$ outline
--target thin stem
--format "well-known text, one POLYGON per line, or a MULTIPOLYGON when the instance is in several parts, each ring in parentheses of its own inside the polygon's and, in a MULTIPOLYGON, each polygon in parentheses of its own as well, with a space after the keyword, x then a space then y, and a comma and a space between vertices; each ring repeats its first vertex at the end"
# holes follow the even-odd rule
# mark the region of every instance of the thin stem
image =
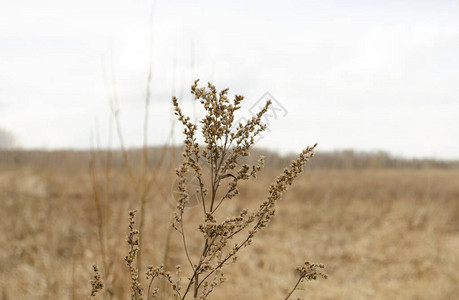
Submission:
POLYGON ((115 74, 114 76, 113 57, 112 60, 112 76, 113 94, 109 101, 110 106, 115 122, 117 133, 119 139, 123 157, 131 182, 137 191, 137 182, 134 175, 129 159, 127 151, 125 145, 123 135, 121 130, 121 126, 119 116, 119 112, 118 97, 116 87, 115 74))
POLYGON ((196 275, 197 275, 198 270, 200 269, 201 263, 194 269, 194 270, 193 274, 187 287, 185 291, 185 292, 181 298, 182 300, 185 299, 186 296, 189 291, 190 288, 196 275))
MULTIPOLYGON (((183 300, 189 291, 189 290, 193 283, 198 281, 198 274, 197 274, 202 264, 203 258, 206 254, 208 250, 212 246, 215 241, 215 237, 209 244, 207 239, 204 247, 203 252, 201 256, 200 262, 194 270, 193 274, 188 285, 186 290, 182 298, 181 299, 183 300), (195 278, 196 276, 196 280, 195 278)), ((198 289, 200 285, 201 284, 198 284, 198 289)))
MULTIPOLYGON (((172 237, 173 228, 170 225, 169 227, 166 238, 166 242, 163 259, 164 267, 167 271, 168 267, 168 262, 170 246, 171 237, 172 237)), ((161 291, 164 291, 165 281, 165 280, 163 277, 160 282, 161 291)), ((160 296, 160 300, 163 299, 163 293, 161 293, 160 296)))
POLYGON ((212 213, 214 213, 219 207, 225 199, 227 199, 230 192, 229 189, 228 191, 222 198, 213 210, 212 213))
POLYGON ((184 231, 183 220, 183 213, 182 215, 180 224, 181 226, 181 234, 183 242, 184 248, 187 258, 188 262, 189 262, 192 269, 194 270, 194 266, 189 255, 188 248, 187 250, 187 245, 184 231))
POLYGON ((150 299, 150 292, 153 281, 155 277, 152 276, 151 280, 150 281, 148 289, 147 300, 150 299))
MULTIPOLYGON (((104 213, 105 219, 104 217, 106 231, 105 234, 105 245, 107 246, 108 241, 110 241, 110 237, 108 228, 110 223, 110 211, 111 195, 110 191, 111 187, 111 171, 112 151, 111 146, 113 126, 112 117, 110 114, 109 123, 109 127, 108 146, 106 151, 105 168, 105 204, 104 213)), ((108 268, 105 272, 106 278, 109 278, 110 273, 108 268)))
POLYGON ((198 285, 198 287, 202 285, 201 284, 217 270, 221 268, 224 264, 227 261, 237 253, 242 247, 246 245, 249 240, 249 239, 253 237, 253 234, 251 234, 240 246, 236 247, 236 251, 230 254, 223 260, 210 272, 204 277, 198 285))
POLYGON ((93 198, 95 203, 97 216, 97 226, 98 230, 99 244, 101 252, 104 271, 104 274, 106 274, 108 267, 106 253, 106 248, 104 234, 104 226, 103 215, 100 200, 97 183, 96 166, 95 167, 96 159, 96 154, 93 149, 91 152, 91 166, 90 171, 91 179, 91 183, 93 190, 93 198))
MULTIPOLYGON (((195 171, 199 184, 200 188, 200 192, 201 198, 203 209, 204 214, 205 216, 207 212, 206 209, 205 200, 203 188, 204 186, 201 176, 196 172, 195 171)), ((198 155, 199 154, 195 153, 195 158, 197 162, 198 160, 198 155)))
MULTIPOLYGON (((212 274, 218 269, 220 268, 231 258, 254 237, 255 233, 250 233, 246 239, 239 246, 235 248, 235 251, 234 251, 230 254, 223 260, 210 272, 205 276, 199 284, 199 286, 212 274)), ((257 223, 254 227, 254 229, 258 229, 261 223, 262 218, 263 218, 266 213, 267 212, 263 212, 259 217, 259 219, 257 223)), ((241 228, 241 229, 235 232, 228 237, 228 239, 232 237, 236 234, 244 229, 245 228, 241 228)))
POLYGON ((292 289, 289 293, 284 300, 287 300, 293 293, 297 288, 303 278, 304 277, 300 277, 293 288, 292 289))

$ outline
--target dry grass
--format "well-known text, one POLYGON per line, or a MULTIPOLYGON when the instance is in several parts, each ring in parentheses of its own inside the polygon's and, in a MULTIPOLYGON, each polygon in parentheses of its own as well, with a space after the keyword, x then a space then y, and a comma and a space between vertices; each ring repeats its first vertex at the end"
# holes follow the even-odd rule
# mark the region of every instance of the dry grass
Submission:
MULTIPOLYGON (((295 296, 314 299, 458 299, 459 289, 459 171, 434 169, 410 170, 373 169, 357 171, 312 170, 302 175, 278 205, 278 213, 271 224, 240 257, 239 263, 228 267, 227 281, 213 294, 215 299, 260 299, 280 299, 286 295, 298 276, 290 266, 299 264, 305 257, 326 263, 329 280, 307 283, 295 296)), ((90 280, 93 275, 92 264, 103 265, 97 238, 97 218, 87 166, 76 165, 65 169, 51 167, 37 168, 32 164, 15 168, 3 166, 0 170, 0 229, 0 282, 2 299, 82 299, 90 293, 90 280)), ((109 236, 107 243, 108 263, 111 267, 110 277, 103 281, 109 291, 102 294, 104 299, 125 299, 129 296, 128 276, 123 258, 129 250, 125 241, 128 209, 136 208, 138 202, 124 170, 115 168, 112 172, 109 236)), ((147 199, 143 264, 159 264, 163 259, 171 206, 175 205, 171 191, 174 178, 171 170, 165 167, 158 174, 158 184, 153 187, 154 193, 147 199)), ((266 187, 281 170, 267 169, 261 173, 257 180, 241 187, 241 196, 227 212, 235 215, 242 207, 255 207, 266 187)), ((172 267, 179 263, 185 265, 186 260, 181 249, 180 237, 173 234, 167 264, 172 267)), ((190 208, 189 224, 198 223, 193 216, 200 208, 190 208)), ((200 245, 190 244, 190 252, 200 252, 200 245)))

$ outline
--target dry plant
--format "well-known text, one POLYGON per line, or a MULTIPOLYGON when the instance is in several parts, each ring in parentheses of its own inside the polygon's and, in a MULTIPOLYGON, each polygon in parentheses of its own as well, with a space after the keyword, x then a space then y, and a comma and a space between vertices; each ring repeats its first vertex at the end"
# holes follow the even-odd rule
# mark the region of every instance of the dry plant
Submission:
POLYGON ((270 222, 275 213, 275 204, 297 176, 301 173, 308 159, 313 156, 313 151, 316 146, 306 148, 292 164, 276 180, 269 188, 267 198, 261 202, 257 211, 251 212, 247 209, 241 210, 239 214, 219 221, 216 213, 222 204, 232 200, 239 193, 238 182, 255 178, 264 165, 264 157, 260 157, 256 165, 239 164, 239 160, 248 156, 257 136, 267 128, 262 119, 272 101, 268 101, 258 113, 245 123, 234 124, 235 114, 244 98, 237 94, 232 102, 227 98, 228 89, 217 92, 216 87, 209 83, 207 88, 198 88, 196 80, 191 89, 195 99, 201 103, 206 111, 206 115, 201 121, 202 127, 201 132, 204 139, 205 146, 202 150, 197 141, 196 133, 198 126, 192 123, 189 118, 183 114, 177 99, 173 98, 175 113, 184 127, 185 145, 184 160, 177 170, 180 193, 172 226, 182 235, 183 245, 192 273, 182 295, 180 289, 176 289, 176 297, 184 300, 191 290, 194 298, 206 299, 214 288, 225 281, 224 270, 225 265, 236 261, 240 250, 250 245, 256 234, 270 222), (188 252, 184 222, 184 216, 190 196, 186 186, 187 172, 192 172, 199 184, 195 192, 202 207, 202 223, 199 227, 203 238, 202 254, 193 260, 188 252), (206 163, 209 169, 209 182, 205 184, 202 162, 206 163), (232 178, 226 183, 222 180, 232 178))
MULTIPOLYGON (((256 165, 240 164, 240 160, 248 156, 257 136, 266 129, 266 125, 261 122, 272 101, 267 101, 263 108, 247 122, 235 124, 235 112, 239 109, 244 97, 237 94, 232 102, 227 98, 228 88, 218 92, 210 82, 207 87, 199 88, 197 79, 191 88, 191 92, 204 108, 207 115, 200 121, 204 146, 200 146, 197 140, 198 125, 193 123, 182 111, 177 98, 173 97, 173 103, 175 114, 184 127, 185 147, 182 164, 175 170, 178 180, 178 190, 177 203, 171 226, 180 234, 190 271, 186 280, 181 280, 181 266, 176 266, 176 279, 162 266, 148 266, 146 274, 149 284, 146 299, 169 294, 153 284, 155 278, 160 278, 169 283, 174 299, 207 299, 214 289, 226 280, 224 271, 227 265, 235 262, 242 249, 250 245, 257 234, 270 223, 275 214, 276 203, 298 175, 302 172, 305 164, 313 155, 313 151, 317 144, 302 151, 299 156, 268 188, 268 194, 255 211, 243 209, 235 216, 226 216, 221 214, 222 207, 228 203, 239 194, 238 186, 243 181, 255 178, 264 165, 264 157, 260 157, 256 165), (185 219, 189 202, 191 197, 196 197, 201 207, 201 223, 198 228, 202 239, 193 243, 201 243, 202 250, 199 254, 191 253, 188 246, 185 219), (186 182, 190 174, 196 178, 198 183, 195 190, 190 192, 186 182)), ((129 216, 129 234, 127 238, 129 252, 125 259, 129 270, 131 286, 131 299, 143 299, 144 293, 139 277, 139 269, 134 262, 138 257, 140 249, 140 233, 134 226, 135 211, 130 211, 129 216)), ((303 266, 297 268, 299 275, 298 280, 285 299, 289 298, 304 279, 311 280, 326 276, 321 270, 323 265, 306 262, 303 266)))
MULTIPOLYGON (((105 151, 101 150, 99 139, 96 139, 95 148, 91 147, 90 156, 90 179, 97 220, 97 229, 99 244, 99 249, 102 262, 103 277, 106 279, 106 286, 105 290, 111 298, 113 294, 112 286, 116 285, 116 279, 111 272, 112 270, 114 256, 110 248, 114 248, 109 245, 111 232, 110 231, 111 211, 112 205, 111 201, 112 177, 112 157, 113 151, 111 145, 113 125, 115 125, 120 145, 120 150, 125 167, 132 187, 138 202, 140 214, 140 222, 138 236, 139 247, 142 242, 145 220, 145 207, 149 196, 150 191, 154 185, 159 185, 158 180, 158 173, 167 151, 167 147, 163 147, 157 164, 153 165, 149 162, 149 158, 147 154, 148 146, 148 134, 150 95, 152 76, 152 64, 150 60, 146 89, 143 131, 143 143, 140 160, 140 168, 138 176, 136 173, 135 162, 130 158, 129 153, 124 141, 120 117, 120 110, 116 88, 115 75, 112 73, 113 87, 113 92, 108 95, 111 114, 109 125, 109 136, 107 149, 105 151)), ((140 246, 136 256, 137 268, 140 272, 141 260, 140 246)), ((164 197, 164 192, 155 194, 164 197)), ((96 137, 98 137, 98 129, 96 126, 96 137)))
POLYGON ((104 286, 101 280, 101 276, 98 267, 95 265, 93 265, 93 269, 94 273, 93 280, 91 280, 91 283, 92 289, 89 297, 92 298, 96 296, 96 295, 104 286))

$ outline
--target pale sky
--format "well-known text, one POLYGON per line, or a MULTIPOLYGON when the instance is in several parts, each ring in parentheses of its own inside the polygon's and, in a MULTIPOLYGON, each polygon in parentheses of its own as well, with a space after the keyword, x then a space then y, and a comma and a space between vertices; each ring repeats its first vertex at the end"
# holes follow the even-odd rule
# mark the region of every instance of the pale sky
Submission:
MULTIPOLYGON (((108 96, 115 87, 118 94, 123 132, 128 146, 142 145, 143 109, 150 56, 153 63, 153 76, 150 112, 149 140, 151 144, 164 144, 168 139, 171 123, 171 95, 183 95, 185 111, 191 115, 200 113, 191 104, 189 88, 194 78, 200 78, 202 85, 211 80, 220 90, 229 86, 231 94, 244 94, 247 100, 240 117, 249 117, 253 106, 268 91, 285 110, 269 120, 269 130, 257 145, 288 153, 319 142, 319 150, 353 149, 366 151, 383 150, 397 156, 459 159, 459 4, 457 0, 369 1, 308 0, 304 1, 155 1, 139 0, 66 0, 0 0, 0 127, 14 134, 23 149, 89 148, 91 132, 98 126, 102 145, 107 143, 109 116, 108 96)), ((179 142, 181 129, 177 127, 175 140, 179 142)), ((115 137, 112 145, 120 145, 115 137)))

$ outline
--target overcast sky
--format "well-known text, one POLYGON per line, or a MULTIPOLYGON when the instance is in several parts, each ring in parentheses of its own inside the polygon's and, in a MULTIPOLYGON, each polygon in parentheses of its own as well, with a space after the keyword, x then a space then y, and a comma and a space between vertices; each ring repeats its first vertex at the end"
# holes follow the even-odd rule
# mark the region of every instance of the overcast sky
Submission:
MULTIPOLYGON (((286 152, 295 151, 318 142, 320 150, 351 149, 370 151, 381 150, 405 157, 459 158, 459 6, 458 0, 377 1, 339 0, 275 1, 192 1, 100 0, 57 1, 45 0, 1 0, 0 5, 0 127, 14 134, 22 148, 89 148, 91 133, 97 126, 102 145, 107 145, 109 117, 108 97, 115 89, 118 95, 123 132, 128 145, 135 146, 142 144, 143 109, 149 63, 152 58, 153 71, 149 141, 153 144, 167 143, 171 125, 171 94, 182 96, 185 111, 191 115, 198 115, 200 111, 192 106, 189 88, 194 78, 200 78, 203 84, 210 80, 220 89, 229 87, 231 93, 246 95, 246 105, 239 116, 243 119, 250 116, 262 96, 268 91, 276 101, 269 122, 269 130, 257 145, 286 152)), ((182 138, 177 127, 175 140, 182 138)), ((119 145, 115 137, 112 145, 119 145)))

